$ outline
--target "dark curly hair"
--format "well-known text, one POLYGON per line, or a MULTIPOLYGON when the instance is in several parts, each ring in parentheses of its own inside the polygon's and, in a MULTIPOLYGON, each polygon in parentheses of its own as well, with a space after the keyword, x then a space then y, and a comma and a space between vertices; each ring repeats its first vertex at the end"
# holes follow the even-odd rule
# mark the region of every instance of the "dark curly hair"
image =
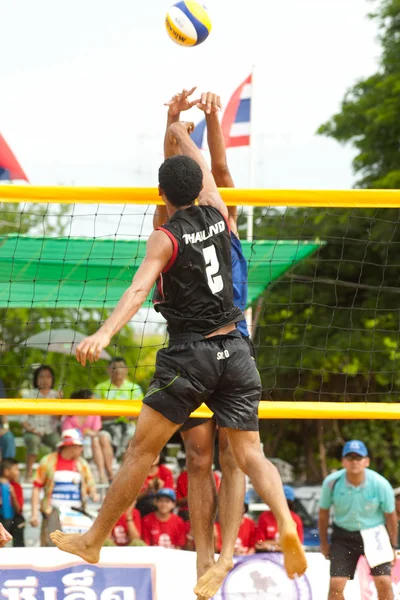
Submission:
POLYGON ((166 159, 159 169, 159 185, 169 202, 177 207, 187 206, 193 203, 198 197, 203 185, 203 176, 201 168, 196 161, 186 156, 179 155, 166 159))
POLYGON ((38 378, 41 372, 45 370, 49 371, 52 377, 52 381, 51 388, 53 388, 55 383, 55 375, 54 371, 51 366, 47 365, 41 365, 41 366, 37 368, 34 372, 33 377, 33 387, 38 390, 38 378))

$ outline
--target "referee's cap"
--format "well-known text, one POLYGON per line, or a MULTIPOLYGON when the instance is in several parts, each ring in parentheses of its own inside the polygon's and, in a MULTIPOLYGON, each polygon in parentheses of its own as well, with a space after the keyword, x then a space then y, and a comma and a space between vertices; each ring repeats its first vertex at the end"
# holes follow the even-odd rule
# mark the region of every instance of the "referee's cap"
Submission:
POLYGON ((396 497, 400 496, 400 487, 395 488, 393 490, 395 498, 396 497))
POLYGON ((362 441, 358 440, 352 440, 345 443, 342 453, 342 458, 352 453, 357 454, 362 457, 368 457, 368 451, 366 445, 362 441))

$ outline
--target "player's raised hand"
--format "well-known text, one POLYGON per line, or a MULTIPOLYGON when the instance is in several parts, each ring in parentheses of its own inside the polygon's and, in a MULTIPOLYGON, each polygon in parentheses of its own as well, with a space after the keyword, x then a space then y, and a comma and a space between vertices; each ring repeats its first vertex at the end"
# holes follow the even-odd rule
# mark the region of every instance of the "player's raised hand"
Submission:
POLYGON ((222 109, 221 99, 217 94, 210 92, 202 93, 201 96, 200 102, 197 103, 197 107, 201 110, 205 112, 206 114, 210 114, 215 113, 222 109))
POLYGON ((163 105, 170 107, 167 110, 170 116, 175 116, 184 111, 188 110, 200 102, 200 97, 194 100, 190 100, 189 97, 193 94, 196 89, 196 86, 189 90, 183 89, 182 93, 175 94, 171 100, 163 105))
POLYGON ((76 350, 76 358, 84 367, 86 364, 86 359, 93 363, 98 360, 103 349, 109 345, 111 340, 109 335, 100 329, 99 331, 81 341, 76 350))

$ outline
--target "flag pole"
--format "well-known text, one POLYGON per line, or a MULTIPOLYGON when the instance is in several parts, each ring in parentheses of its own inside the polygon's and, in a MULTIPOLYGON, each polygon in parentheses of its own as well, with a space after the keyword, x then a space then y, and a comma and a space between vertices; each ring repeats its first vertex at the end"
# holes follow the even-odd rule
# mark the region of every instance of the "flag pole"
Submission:
MULTIPOLYGON (((254 174, 253 151, 253 132, 254 134, 253 119, 254 85, 254 77, 255 65, 253 64, 251 72, 251 86, 250 119, 250 133, 249 156, 249 187, 250 189, 254 188, 254 174)), ((248 206, 247 211, 247 228, 246 237, 247 241, 253 242, 254 232, 254 206, 248 206)), ((253 311, 251 306, 249 306, 246 311, 246 319, 248 326, 250 337, 252 340, 254 335, 253 326, 253 311)))

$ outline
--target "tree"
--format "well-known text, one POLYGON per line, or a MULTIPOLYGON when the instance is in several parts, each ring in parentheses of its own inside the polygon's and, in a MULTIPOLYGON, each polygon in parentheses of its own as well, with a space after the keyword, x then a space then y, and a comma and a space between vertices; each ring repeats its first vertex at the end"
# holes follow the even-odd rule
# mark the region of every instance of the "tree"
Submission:
POLYGON ((335 139, 341 143, 351 143, 359 151, 353 162, 354 172, 360 177, 355 184, 361 188, 400 188, 400 157, 399 150, 400 128, 400 66, 399 62, 400 50, 400 0, 383 0, 379 8, 370 17, 378 22, 382 52, 377 73, 360 81, 350 88, 343 99, 340 112, 319 128, 318 133, 335 139))
MULTIPOLYGON (((108 377, 106 371, 106 361, 101 361, 84 370, 77 362, 74 356, 69 357, 51 352, 47 353, 24 346, 23 342, 32 335, 45 329, 68 328, 75 329, 85 334, 91 334, 98 328, 100 321, 109 315, 93 310, 77 309, 42 309, 34 308, 0 309, 0 347, 1 377, 4 382, 8 397, 17 397, 21 388, 30 387, 32 378, 32 367, 45 363, 53 367, 55 371, 57 388, 62 389, 64 397, 68 398, 72 391, 83 388, 93 389, 96 384, 108 377)), ((61 205, 51 211, 44 204, 0 204, 1 235, 13 233, 47 236, 65 234, 65 221, 62 217, 67 214, 69 209, 68 205, 61 205)), ((144 345, 142 340, 135 340, 132 329, 128 325, 120 333, 108 350, 112 356, 123 355, 129 367, 129 376, 146 390, 154 368, 156 350, 163 345, 163 336, 151 336, 144 345)))

